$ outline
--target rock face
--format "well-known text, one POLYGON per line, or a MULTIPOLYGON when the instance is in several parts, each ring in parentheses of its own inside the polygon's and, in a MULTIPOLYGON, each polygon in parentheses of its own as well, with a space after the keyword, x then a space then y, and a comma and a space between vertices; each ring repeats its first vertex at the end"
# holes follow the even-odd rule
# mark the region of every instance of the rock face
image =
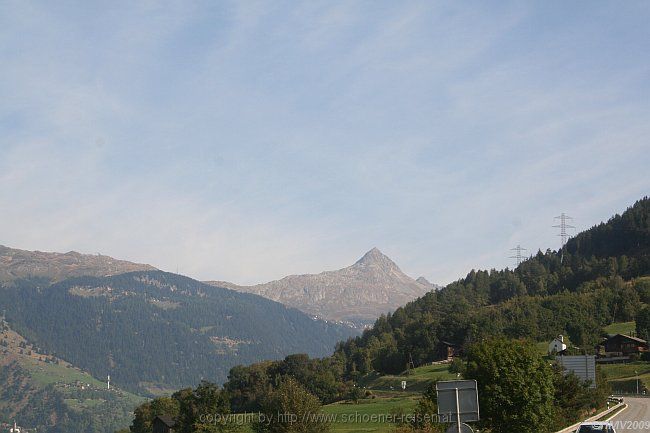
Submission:
POLYGON ((427 280, 425 277, 421 276, 415 280, 417 281, 417 282, 424 285, 432 288, 433 289, 440 289, 441 287, 427 280))
POLYGON ((252 286, 241 286, 221 281, 210 281, 211 285, 230 288, 239 291, 257 294, 303 311, 314 316, 328 320, 363 326, 373 322, 379 315, 393 310, 438 287, 428 282, 419 282, 404 274, 392 260, 383 254, 377 248, 373 248, 353 265, 340 270, 323 272, 319 274, 296 275, 288 276, 280 280, 252 286))
POLYGON ((149 265, 129 262, 112 258, 107 256, 82 254, 73 251, 66 253, 59 253, 21 250, 10 248, 0 245, 0 283, 7 283, 20 278, 43 278, 50 282, 57 282, 71 277, 84 276, 94 276, 101 277, 136 271, 154 270, 155 268, 149 265))

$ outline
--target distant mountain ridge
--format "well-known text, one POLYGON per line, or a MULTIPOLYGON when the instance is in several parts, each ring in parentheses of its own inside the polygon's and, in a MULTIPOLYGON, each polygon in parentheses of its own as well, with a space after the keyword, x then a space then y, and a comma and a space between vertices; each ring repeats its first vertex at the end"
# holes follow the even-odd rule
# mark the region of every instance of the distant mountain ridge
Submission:
POLYGON ((292 275, 275 281, 252 286, 243 286, 221 281, 207 281, 212 285, 230 288, 237 291, 256 294, 298 309, 313 316, 332 321, 360 324, 370 324, 378 317, 439 287, 420 277, 417 281, 403 273, 397 265, 377 248, 373 248, 354 264, 341 270, 327 271, 317 274, 292 275))
POLYGON ((313 319, 300 311, 258 296, 210 286, 187 277, 155 270, 122 274, 108 277, 81 277, 68 279, 41 290, 42 285, 29 280, 18 280, 12 285, 0 286, 0 311, 6 310, 7 323, 31 342, 97 377, 106 377, 109 373, 114 382, 124 388, 138 393, 194 385, 204 378, 218 383, 224 381, 230 368, 239 364, 247 364, 269 359, 280 359, 292 353, 306 353, 312 356, 324 356, 330 354, 336 343, 357 333, 348 327, 313 319))
POLYGON ((109 256, 84 254, 72 251, 66 253, 30 251, 11 248, 0 245, 0 283, 7 283, 23 278, 39 278, 44 279, 51 283, 61 281, 70 277, 89 276, 102 277, 137 271, 155 270, 154 266, 115 259, 109 256))

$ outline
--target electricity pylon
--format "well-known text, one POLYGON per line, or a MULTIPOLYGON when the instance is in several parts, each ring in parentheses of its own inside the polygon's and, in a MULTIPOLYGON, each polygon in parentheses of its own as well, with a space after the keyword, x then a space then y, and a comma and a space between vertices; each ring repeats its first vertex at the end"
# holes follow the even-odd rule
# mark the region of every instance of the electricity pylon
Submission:
POLYGON ((516 247, 511 249, 511 251, 515 251, 516 252, 514 256, 510 256, 509 258, 512 258, 516 260, 516 266, 518 266, 522 263, 523 259, 522 251, 526 251, 526 249, 521 247, 519 244, 516 247))

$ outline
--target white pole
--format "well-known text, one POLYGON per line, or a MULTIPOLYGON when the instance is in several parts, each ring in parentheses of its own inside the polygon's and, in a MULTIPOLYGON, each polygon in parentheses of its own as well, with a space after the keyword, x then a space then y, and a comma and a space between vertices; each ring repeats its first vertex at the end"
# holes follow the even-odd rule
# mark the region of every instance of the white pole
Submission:
POLYGON ((461 428, 460 406, 459 403, 459 389, 455 388, 456 405, 457 421, 457 433, 462 433, 461 428))

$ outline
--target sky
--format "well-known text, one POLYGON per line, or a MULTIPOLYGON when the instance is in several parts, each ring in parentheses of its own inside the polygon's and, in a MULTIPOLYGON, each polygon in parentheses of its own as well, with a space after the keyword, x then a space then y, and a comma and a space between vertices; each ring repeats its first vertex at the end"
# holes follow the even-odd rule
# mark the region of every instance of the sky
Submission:
POLYGON ((311 273, 348 266, 376 246, 414 277, 422 275, 435 283, 449 283, 475 268, 512 268, 511 249, 520 243, 530 253, 560 246, 553 217, 566 212, 580 231, 623 211, 650 190, 650 1, 486 1, 307 1, 40 2, 0 0, 0 244, 22 249, 106 254, 203 279, 226 280, 241 284, 258 283, 297 273, 311 273))

